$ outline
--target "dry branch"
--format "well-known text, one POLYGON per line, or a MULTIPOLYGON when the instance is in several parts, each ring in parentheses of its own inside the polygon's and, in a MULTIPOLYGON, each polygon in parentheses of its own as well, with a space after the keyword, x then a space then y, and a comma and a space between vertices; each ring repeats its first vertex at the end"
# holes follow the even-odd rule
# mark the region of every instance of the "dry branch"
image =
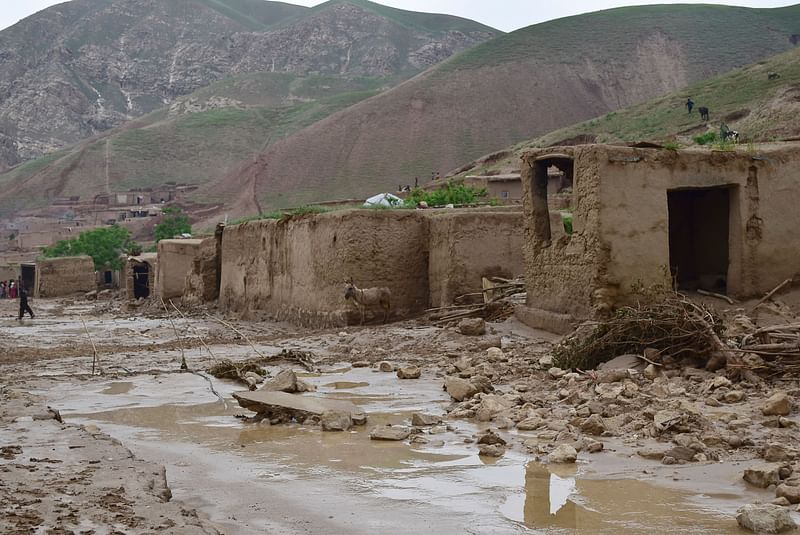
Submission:
POLYGON ((189 370, 188 365, 186 360, 184 351, 182 338, 179 333, 169 312, 163 299, 159 297, 159 299, 165 311, 178 341, 178 343, 181 353, 181 370, 189 370))
POLYGON ((90 342, 93 349, 93 355, 92 368, 91 375, 94 376, 96 367, 99 368, 99 357, 97 349, 93 339, 83 318, 79 313, 79 317, 82 323, 85 332, 90 342))

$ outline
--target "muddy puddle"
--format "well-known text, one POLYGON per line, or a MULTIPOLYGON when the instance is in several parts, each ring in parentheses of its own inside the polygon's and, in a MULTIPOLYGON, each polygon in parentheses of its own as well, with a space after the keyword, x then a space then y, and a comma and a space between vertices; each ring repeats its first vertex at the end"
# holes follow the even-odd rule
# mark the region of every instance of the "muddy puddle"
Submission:
POLYGON ((363 407, 369 415, 368 426, 345 433, 323 433, 316 428, 297 425, 279 426, 245 423, 233 416, 245 413, 230 396, 240 386, 215 380, 215 387, 226 400, 224 404, 211 394, 204 378, 189 374, 143 376, 120 381, 97 381, 80 384, 55 383, 50 390, 38 391, 70 421, 94 425, 118 439, 140 457, 165 465, 174 497, 198 509, 229 533, 413 533, 417 532, 509 534, 522 533, 640 534, 739 533, 732 513, 742 503, 737 497, 674 489, 637 479, 635 467, 622 478, 603 478, 586 462, 575 467, 549 467, 530 461, 530 457, 511 451, 499 460, 478 457, 476 446, 464 442, 478 431, 477 426, 459 420, 425 435, 426 444, 370 442, 368 432, 374 425, 407 423, 413 411, 442 414, 448 403, 439 380, 398 381, 394 375, 340 366, 304 378, 318 387, 318 394, 349 400, 363 407))

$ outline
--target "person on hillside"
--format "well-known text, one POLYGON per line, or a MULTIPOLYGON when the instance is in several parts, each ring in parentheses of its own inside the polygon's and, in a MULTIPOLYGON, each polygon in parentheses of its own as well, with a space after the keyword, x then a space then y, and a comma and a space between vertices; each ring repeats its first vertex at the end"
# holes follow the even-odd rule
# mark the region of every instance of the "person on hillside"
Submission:
POLYGON ((0 299, 2 299, 6 298, 6 285, 5 281, 0 281, 0 299))
POLYGON ((688 98, 686 104, 687 110, 688 108, 688 113, 691 114, 694 107, 694 102, 690 99, 692 98, 688 98))
POLYGON ((21 321, 25 313, 26 312, 30 314, 31 319, 34 319, 34 314, 28 303, 28 296, 27 291, 21 284, 18 291, 19 293, 19 312, 18 321, 21 321))

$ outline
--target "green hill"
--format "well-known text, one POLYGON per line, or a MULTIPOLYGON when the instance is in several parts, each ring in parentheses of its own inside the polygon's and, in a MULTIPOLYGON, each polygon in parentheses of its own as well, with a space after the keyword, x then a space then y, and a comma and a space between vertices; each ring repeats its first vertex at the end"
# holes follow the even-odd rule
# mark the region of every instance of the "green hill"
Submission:
POLYGON ((773 141, 800 137, 800 47, 790 51, 646 102, 548 133, 543 136, 523 142, 462 167, 457 174, 490 174, 518 171, 520 154, 529 148, 586 142, 619 143, 650 141, 675 145, 696 145, 694 138, 706 132, 717 132, 723 123, 740 133, 740 143, 773 141), (694 114, 688 114, 684 103, 689 96, 698 105, 710 108, 710 121, 704 124, 695 108, 694 114), (770 79, 769 73, 778 74, 778 78, 770 79))

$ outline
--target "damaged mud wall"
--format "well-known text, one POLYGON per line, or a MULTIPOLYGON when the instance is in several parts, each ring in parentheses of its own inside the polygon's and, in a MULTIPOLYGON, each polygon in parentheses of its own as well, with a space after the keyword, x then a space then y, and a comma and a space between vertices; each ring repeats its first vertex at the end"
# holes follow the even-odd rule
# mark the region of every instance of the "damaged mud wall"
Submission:
POLYGON ((183 297, 187 277, 193 269, 195 260, 202 253, 203 239, 169 239, 160 241, 157 246, 158 262, 156 280, 156 294, 164 300, 183 297))
POLYGON ((274 317, 312 326, 340 326, 353 322, 352 306, 344 299, 344 281, 351 277, 359 288, 386 287, 392 291, 392 318, 399 317, 427 308, 429 292, 428 287, 427 219, 411 211, 353 210, 279 220, 260 220, 225 228, 222 243, 222 272, 220 292, 221 310, 247 316, 258 310, 274 317))
POLYGON ((614 304, 630 300, 637 286, 671 285, 674 278, 685 289, 708 289, 742 298, 761 295, 798 273, 796 251, 799 244, 794 232, 800 222, 800 213, 795 208, 800 200, 796 182, 800 172, 800 144, 786 143, 733 151, 643 149, 597 145, 543 149, 528 153, 523 160, 523 184, 525 188, 526 266, 529 305, 548 311, 583 317, 606 314, 614 304), (548 215, 536 186, 538 162, 565 156, 574 160, 574 233, 570 236, 547 235, 543 221, 548 215))
POLYGON ((96 289, 96 278, 93 260, 88 256, 71 257, 44 259, 37 261, 37 286, 35 294, 38 297, 48 298, 65 296, 80 293, 85 293, 96 289))
POLYGON ((183 291, 183 302, 189 304, 197 304, 215 301, 219 295, 220 272, 219 267, 220 259, 219 248, 221 244, 221 228, 219 237, 203 239, 192 261, 192 265, 185 279, 185 285, 183 291))
POLYGON ((524 274, 523 247, 523 219, 521 211, 460 210, 435 213, 430 216, 429 231, 429 279, 431 308, 451 305, 456 297, 466 294, 480 292, 482 288, 482 277, 500 276, 508 279, 524 274))
POLYGON ((139 255, 128 257, 124 267, 124 279, 127 298, 131 300, 140 299, 147 299, 153 296, 156 285, 156 273, 158 262, 158 257, 156 253, 143 253, 139 255))
POLYGON ((17 264, 4 264, 0 266, 0 281, 8 282, 10 280, 17 280, 20 276, 20 266, 17 264))

